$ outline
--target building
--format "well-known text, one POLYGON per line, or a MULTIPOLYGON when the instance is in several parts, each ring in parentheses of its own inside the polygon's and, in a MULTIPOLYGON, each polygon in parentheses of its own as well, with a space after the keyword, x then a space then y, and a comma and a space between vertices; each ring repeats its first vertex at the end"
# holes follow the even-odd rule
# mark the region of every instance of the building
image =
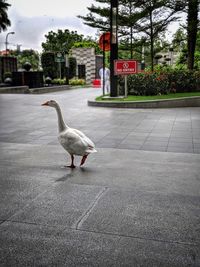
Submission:
POLYGON ((86 80, 86 84, 91 84, 94 79, 99 78, 99 69, 102 67, 103 59, 102 55, 95 55, 95 48, 72 48, 71 51, 71 56, 75 58, 76 58, 77 63, 76 76, 80 79, 84 79, 86 80))

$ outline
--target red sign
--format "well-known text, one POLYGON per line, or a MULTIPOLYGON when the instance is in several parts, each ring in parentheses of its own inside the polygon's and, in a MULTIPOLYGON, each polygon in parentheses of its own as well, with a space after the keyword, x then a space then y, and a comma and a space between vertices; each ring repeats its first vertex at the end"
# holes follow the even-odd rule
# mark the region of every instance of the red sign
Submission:
POLYGON ((115 75, 121 75, 136 74, 138 71, 137 65, 137 61, 135 60, 115 60, 114 63, 114 71, 115 75))
POLYGON ((99 42, 99 47, 104 51, 109 51, 110 49, 110 32, 105 32, 107 33, 103 33, 100 37, 99 42))

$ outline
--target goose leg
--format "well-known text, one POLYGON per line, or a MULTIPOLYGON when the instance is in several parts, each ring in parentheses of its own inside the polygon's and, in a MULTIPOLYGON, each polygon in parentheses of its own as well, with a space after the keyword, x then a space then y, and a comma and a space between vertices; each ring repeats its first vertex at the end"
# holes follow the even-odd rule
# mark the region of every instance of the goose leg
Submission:
POLYGON ((80 166, 82 166, 85 162, 88 155, 84 155, 82 158, 80 166))
POLYGON ((75 156, 71 155, 71 165, 65 166, 71 168, 75 168, 76 166, 74 164, 74 157, 75 156))

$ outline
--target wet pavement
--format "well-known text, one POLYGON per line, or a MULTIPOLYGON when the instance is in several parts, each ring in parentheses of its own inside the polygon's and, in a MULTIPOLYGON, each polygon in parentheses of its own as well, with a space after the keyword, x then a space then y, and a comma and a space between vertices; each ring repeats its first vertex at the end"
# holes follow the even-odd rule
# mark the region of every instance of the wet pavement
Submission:
MULTIPOLYGON (((78 89, 40 95, 16 95, 12 94, 0 95, 0 164, 1 168, 0 181, 0 266, 171 266, 200 266, 199 250, 200 240, 199 222, 200 206, 200 107, 164 109, 127 109, 92 107, 87 106, 87 100, 102 93, 100 89, 88 88, 78 89), (84 167, 72 170, 62 167, 71 160, 57 141, 57 116, 54 109, 40 106, 43 102, 51 99, 57 100, 61 107, 65 121, 71 127, 82 130, 95 142, 98 153, 89 156, 84 167)), ((76 157, 75 161, 78 166, 81 158, 76 157)))

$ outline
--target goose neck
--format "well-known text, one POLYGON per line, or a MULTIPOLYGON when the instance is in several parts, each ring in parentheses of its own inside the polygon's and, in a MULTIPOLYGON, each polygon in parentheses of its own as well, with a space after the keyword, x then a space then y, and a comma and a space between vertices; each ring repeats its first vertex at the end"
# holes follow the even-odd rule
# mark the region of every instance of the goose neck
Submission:
POLYGON ((63 119, 62 113, 60 107, 58 106, 56 106, 56 110, 58 118, 58 126, 59 132, 60 132, 64 131, 67 127, 63 119))

